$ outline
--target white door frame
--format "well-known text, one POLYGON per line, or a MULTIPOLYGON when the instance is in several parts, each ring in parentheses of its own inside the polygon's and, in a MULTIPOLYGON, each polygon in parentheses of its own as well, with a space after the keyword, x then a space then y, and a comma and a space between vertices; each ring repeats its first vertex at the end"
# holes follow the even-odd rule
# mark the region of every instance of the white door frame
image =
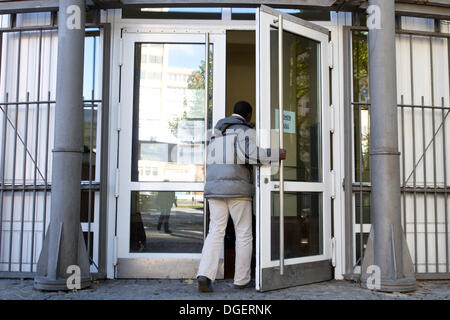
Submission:
MULTIPOLYGON (((117 187, 119 183, 117 167, 118 149, 118 139, 122 125, 118 112, 120 103, 119 94, 120 74, 123 61, 122 42, 122 33, 127 32, 133 32, 145 34, 177 34, 204 33, 208 32, 212 34, 225 36, 226 30, 256 30, 257 42, 259 37, 255 21, 245 21, 223 20, 212 21, 196 20, 175 20, 125 19, 121 18, 121 9, 110 9, 102 12, 102 21, 112 25, 111 32, 112 39, 111 52, 110 108, 109 131, 108 189, 107 218, 107 277, 111 279, 115 278, 118 254, 116 231, 117 224, 116 215, 119 211, 116 197, 119 193, 117 187)), ((332 55, 334 60, 333 77, 333 96, 334 106, 336 111, 333 116, 334 122, 334 166, 336 173, 336 197, 334 205, 334 228, 336 240, 336 268, 335 273, 336 279, 342 279, 345 268, 345 222, 343 218, 345 210, 344 201, 344 190, 340 187, 343 177, 343 155, 340 151, 343 140, 342 136, 343 106, 343 88, 342 84, 343 74, 342 42, 343 36, 342 26, 347 25, 351 19, 351 15, 342 13, 332 13, 330 22, 318 22, 316 23, 332 30, 331 34, 334 46, 332 55)), ((214 97, 216 103, 223 103, 222 110, 225 110, 225 92, 222 96, 214 97)), ((214 79, 215 83, 225 80, 225 65, 222 72, 223 79, 214 79)), ((255 211, 260 207, 257 200, 255 211)), ((257 247, 256 255, 258 258, 259 254, 257 247)), ((258 77, 259 71, 257 67, 256 72, 258 77)), ((257 102, 260 97, 256 95, 257 102)))
POLYGON ((206 36, 209 36, 209 43, 213 45, 213 123, 224 116, 225 112, 225 34, 194 33, 190 34, 176 33, 167 34, 163 33, 143 33, 124 30, 122 38, 122 51, 123 61, 121 77, 120 130, 119 146, 120 150, 118 157, 119 161, 119 180, 117 208, 117 249, 118 277, 191 278, 195 277, 196 270, 202 253, 131 253, 129 248, 130 234, 130 225, 131 191, 203 191, 204 182, 137 182, 131 181, 131 157, 133 122, 133 92, 134 72, 134 57, 135 43, 141 42, 154 43, 168 43, 205 44, 206 36))

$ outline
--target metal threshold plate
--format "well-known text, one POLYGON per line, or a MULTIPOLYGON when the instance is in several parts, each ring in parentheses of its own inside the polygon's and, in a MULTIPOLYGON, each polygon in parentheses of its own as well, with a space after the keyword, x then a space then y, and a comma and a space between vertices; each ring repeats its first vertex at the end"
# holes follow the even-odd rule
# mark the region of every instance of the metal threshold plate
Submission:
POLYGON ((295 286, 330 280, 333 279, 333 268, 331 264, 331 260, 325 260, 321 261, 290 265, 284 265, 284 275, 280 275, 279 267, 265 268, 262 269, 262 279, 260 291, 266 291, 295 286))
MULTIPOLYGON (((117 278, 153 279, 196 279, 200 258, 122 258, 118 258, 117 274, 117 278)), ((224 260, 220 259, 217 275, 217 279, 224 279, 224 260)))

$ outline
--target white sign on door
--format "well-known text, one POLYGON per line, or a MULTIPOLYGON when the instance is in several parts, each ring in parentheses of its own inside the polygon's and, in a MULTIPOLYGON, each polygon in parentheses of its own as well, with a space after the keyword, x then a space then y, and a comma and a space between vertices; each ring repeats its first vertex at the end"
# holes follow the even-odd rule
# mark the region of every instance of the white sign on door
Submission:
MULTIPOLYGON (((284 133, 290 133, 294 134, 296 129, 296 126, 295 121, 296 117, 295 112, 291 111, 283 110, 283 116, 284 124, 283 122, 284 129, 284 133)), ((275 109, 275 129, 279 129, 279 109, 275 109)))

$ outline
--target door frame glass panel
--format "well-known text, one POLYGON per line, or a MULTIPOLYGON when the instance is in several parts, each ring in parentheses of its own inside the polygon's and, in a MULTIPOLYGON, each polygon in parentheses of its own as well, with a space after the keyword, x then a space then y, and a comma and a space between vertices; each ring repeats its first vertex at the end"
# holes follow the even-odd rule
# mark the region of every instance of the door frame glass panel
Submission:
MULTIPOLYGON (((131 191, 154 191, 203 192, 204 182, 177 182, 151 181, 145 182, 131 181, 133 122, 133 96, 135 44, 140 43, 197 44, 206 45, 206 38, 207 32, 192 34, 173 33, 165 34, 156 34, 133 32, 129 32, 125 30, 123 35, 122 48, 123 63, 121 77, 120 127, 119 148, 119 195, 117 207, 117 231, 118 239, 117 258, 131 258, 154 259, 163 263, 164 259, 200 259, 202 253, 164 253, 142 252, 130 252, 130 225, 131 191)), ((225 34, 208 34, 210 46, 213 51, 212 55, 213 77, 213 97, 212 123, 223 117, 225 112, 225 34)))

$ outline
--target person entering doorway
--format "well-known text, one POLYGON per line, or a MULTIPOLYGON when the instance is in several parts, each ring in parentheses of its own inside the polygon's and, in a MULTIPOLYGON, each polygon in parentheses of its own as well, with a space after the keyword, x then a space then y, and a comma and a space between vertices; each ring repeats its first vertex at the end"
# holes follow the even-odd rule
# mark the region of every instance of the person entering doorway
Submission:
POLYGON ((222 247, 229 214, 231 215, 236 233, 236 252, 234 282, 234 288, 241 289, 251 286, 252 226, 252 197, 254 193, 252 170, 252 164, 268 164, 274 161, 286 159, 286 151, 282 149, 276 151, 259 148, 256 144, 254 125, 250 122, 252 115, 252 107, 247 101, 239 101, 234 105, 233 114, 229 117, 219 120, 215 128, 214 134, 209 141, 204 192, 205 197, 209 203, 210 211, 210 221, 209 232, 204 244, 197 276, 199 292, 213 292, 212 283, 215 279, 219 262, 219 257, 222 247))

